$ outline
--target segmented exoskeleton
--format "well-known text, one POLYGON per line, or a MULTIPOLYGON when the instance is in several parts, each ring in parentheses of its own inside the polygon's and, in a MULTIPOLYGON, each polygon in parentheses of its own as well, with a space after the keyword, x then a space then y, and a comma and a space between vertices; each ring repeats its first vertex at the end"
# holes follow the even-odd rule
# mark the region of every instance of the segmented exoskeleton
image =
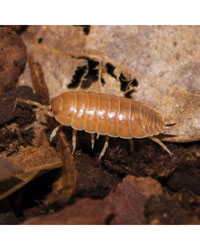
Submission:
MULTIPOLYGON (((106 135, 106 142, 100 155, 100 159, 103 156, 108 146, 108 136, 113 137, 118 137, 127 139, 136 138, 143 138, 148 137, 158 143, 170 154, 172 154, 163 143, 159 139, 154 137, 154 136, 164 132, 166 128, 165 119, 157 112, 152 109, 145 106, 141 103, 132 99, 105 94, 92 92, 76 91, 69 91, 62 94, 53 99, 50 106, 52 110, 51 114, 61 125, 70 126, 74 129, 73 136, 73 153, 76 146, 76 130, 83 130, 93 135, 96 133, 99 135, 106 135)), ((94 136, 92 136, 92 144, 94 147, 94 136)), ((54 130, 52 137, 55 133, 54 130)))

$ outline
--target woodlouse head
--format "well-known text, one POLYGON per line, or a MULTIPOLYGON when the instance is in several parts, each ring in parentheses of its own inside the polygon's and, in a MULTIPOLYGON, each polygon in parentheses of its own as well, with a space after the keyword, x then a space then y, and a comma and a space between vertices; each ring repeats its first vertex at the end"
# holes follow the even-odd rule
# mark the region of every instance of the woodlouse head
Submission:
POLYGON ((53 115, 58 115, 62 110, 62 98, 59 96, 55 98, 51 101, 51 107, 53 115))

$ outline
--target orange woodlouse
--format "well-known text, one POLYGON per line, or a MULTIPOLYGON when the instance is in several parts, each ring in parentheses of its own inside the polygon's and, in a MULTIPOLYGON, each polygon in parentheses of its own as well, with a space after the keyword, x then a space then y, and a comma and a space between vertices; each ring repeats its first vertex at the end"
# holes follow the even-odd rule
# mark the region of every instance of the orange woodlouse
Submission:
POLYGON ((51 139, 53 138, 58 130, 62 126, 71 126, 73 129, 72 143, 73 147, 73 154, 76 147, 76 134, 77 130, 83 130, 91 134, 92 134, 92 149, 94 146, 94 134, 102 135, 106 135, 106 140, 103 148, 100 154, 100 158, 103 156, 108 146, 108 137, 118 137, 127 139, 136 138, 143 138, 147 137, 156 142, 171 155, 171 153, 168 149, 159 139, 154 136, 164 132, 167 126, 166 121, 161 115, 152 109, 145 106, 141 103, 132 99, 94 92, 76 91, 68 91, 58 96, 52 100, 50 106, 45 107, 32 101, 24 101, 20 99, 17 101, 21 101, 38 106, 42 109, 45 109, 45 113, 50 116, 53 116, 62 125, 55 128, 51 135, 51 139))

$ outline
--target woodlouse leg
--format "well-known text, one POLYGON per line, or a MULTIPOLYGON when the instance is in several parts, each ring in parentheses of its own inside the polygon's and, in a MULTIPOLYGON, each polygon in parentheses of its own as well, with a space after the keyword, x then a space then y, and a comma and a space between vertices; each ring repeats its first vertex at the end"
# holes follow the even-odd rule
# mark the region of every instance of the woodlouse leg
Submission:
POLYGON ((172 154, 168 148, 167 149, 166 145, 163 144, 158 138, 151 136, 152 137, 148 137, 148 138, 157 143, 166 151, 170 154, 168 155, 172 155, 172 154))
POLYGON ((133 153, 134 151, 134 143, 132 139, 129 139, 130 148, 130 152, 133 153))
POLYGON ((91 134, 91 144, 93 150, 94 148, 95 138, 95 134, 91 134))
POLYGON ((51 143, 54 137, 55 137, 58 131, 62 126, 63 125, 58 125, 58 126, 54 128, 50 135, 50 141, 51 143))
POLYGON ((103 149, 102 150, 99 157, 99 160, 103 157, 108 147, 109 140, 109 136, 106 136, 106 137, 103 149))
POLYGON ((73 129, 72 134, 72 146, 73 150, 72 148, 72 154, 74 154, 76 147, 76 140, 77 130, 73 129))
POLYGON ((100 135, 100 134, 97 133, 96 139, 98 139, 100 135))

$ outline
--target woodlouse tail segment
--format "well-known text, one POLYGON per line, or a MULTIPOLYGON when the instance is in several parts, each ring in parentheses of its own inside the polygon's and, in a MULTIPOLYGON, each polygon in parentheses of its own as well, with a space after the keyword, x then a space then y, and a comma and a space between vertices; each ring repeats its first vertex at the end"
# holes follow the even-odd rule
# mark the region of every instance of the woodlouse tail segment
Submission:
POLYGON ((157 143, 166 151, 168 152, 171 157, 172 155, 172 153, 171 152, 164 143, 161 142, 158 138, 151 136, 152 137, 148 137, 148 138, 157 143))

